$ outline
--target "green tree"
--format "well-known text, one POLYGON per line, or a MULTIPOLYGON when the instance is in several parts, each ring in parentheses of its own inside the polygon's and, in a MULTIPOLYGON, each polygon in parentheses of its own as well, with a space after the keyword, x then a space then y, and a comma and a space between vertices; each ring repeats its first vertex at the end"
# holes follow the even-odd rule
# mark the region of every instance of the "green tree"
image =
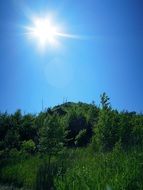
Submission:
POLYGON ((111 109, 110 103, 110 99, 105 92, 104 93, 100 95, 101 101, 101 108, 105 110, 111 109))
POLYGON ((86 118, 82 112, 79 112, 75 110, 71 110, 68 114, 65 119, 65 127, 67 131, 67 135, 66 137, 67 141, 67 145, 71 147, 75 146, 75 139, 77 135, 78 135, 80 131, 86 129, 88 131, 88 135, 87 137, 89 141, 90 136, 89 132, 91 128, 91 127, 90 123, 88 123, 86 118))
POLYGON ((39 147, 41 152, 47 154, 49 159, 48 160, 48 165, 50 165, 51 161, 51 157, 58 154, 62 149, 63 148, 64 136, 64 128, 61 126, 59 118, 58 119, 57 115, 53 115, 46 118, 44 122, 44 126, 41 128, 40 135, 40 140, 39 147))
POLYGON ((88 145, 87 144, 88 136, 87 131, 88 130, 84 129, 82 130, 81 130, 77 136, 76 135, 75 142, 76 146, 80 146, 80 147, 88 145))
POLYGON ((7 132, 6 136, 5 137, 5 148, 8 148, 9 150, 13 148, 19 148, 20 143, 19 139, 19 135, 17 131, 18 130, 12 129, 10 131, 10 128, 7 132))
POLYGON ((119 131, 118 122, 118 112, 113 110, 112 109, 110 105, 109 99, 107 95, 104 92, 102 96, 101 94, 101 106, 102 106, 99 113, 99 116, 97 124, 94 129, 94 135, 92 139, 92 144, 94 149, 97 150, 103 151, 104 150, 111 150, 114 146, 117 141, 118 143, 119 138, 118 133, 119 135, 118 129, 119 131))
POLYGON ((135 117, 134 115, 133 124, 132 134, 131 137, 132 135, 132 140, 133 146, 138 146, 143 148, 143 116, 141 115, 136 115, 135 117))
POLYGON ((64 140, 64 129, 61 124, 60 117, 59 119, 58 115, 52 114, 54 115, 48 115, 48 116, 44 121, 44 125, 41 129, 40 131, 40 135, 39 148, 42 154, 44 154, 44 158, 46 158, 45 155, 48 155, 48 162, 47 164, 47 159, 44 159, 43 165, 41 166, 40 167, 37 174, 36 187, 35 189, 40 190, 38 189, 44 190, 49 189, 53 189, 54 187, 54 177, 56 174, 58 166, 54 162, 51 162, 53 156, 58 156, 59 153, 63 150, 64 140))
POLYGON ((22 144, 21 150, 24 152, 28 153, 33 154, 36 148, 34 141, 30 139, 31 140, 25 141, 23 141, 22 144))
POLYGON ((32 139, 35 143, 37 136, 37 131, 35 125, 35 116, 31 114, 27 114, 23 116, 23 119, 21 125, 19 129, 20 139, 22 141, 27 140, 25 141, 32 139))

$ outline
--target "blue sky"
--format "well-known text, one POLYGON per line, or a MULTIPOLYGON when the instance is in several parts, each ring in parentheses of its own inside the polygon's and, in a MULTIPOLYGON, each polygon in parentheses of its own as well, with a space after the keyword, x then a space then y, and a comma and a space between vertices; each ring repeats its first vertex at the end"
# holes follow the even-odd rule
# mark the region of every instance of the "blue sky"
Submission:
POLYGON ((110 96, 113 107, 121 110, 125 109, 139 111, 143 111, 143 38, 143 0, 137 0, 74 0, 40 0, 8 0, 10 1, 1 0, 0 9, 0 111, 4 111, 13 112, 19 108, 24 112, 29 112, 36 113, 42 110, 42 98, 44 107, 50 107, 62 103, 65 99, 76 102, 81 101, 89 103, 94 100, 97 105, 99 104, 99 96, 104 91, 110 96), (40 16, 49 13, 53 13, 56 23, 66 26, 67 32, 77 35, 86 36, 86 38, 76 39, 59 39, 62 45, 62 49, 47 48, 43 54, 36 47, 36 43, 28 39, 24 34, 24 26, 32 24, 30 18, 34 15, 40 16))

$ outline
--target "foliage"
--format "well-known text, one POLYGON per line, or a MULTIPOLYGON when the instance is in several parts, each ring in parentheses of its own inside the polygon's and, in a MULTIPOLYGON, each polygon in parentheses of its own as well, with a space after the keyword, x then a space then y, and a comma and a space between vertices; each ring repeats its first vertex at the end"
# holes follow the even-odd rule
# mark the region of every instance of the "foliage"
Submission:
POLYGON ((117 111, 113 111, 110 105, 108 96, 104 93, 103 94, 101 97, 101 101, 102 107, 100 110, 97 124, 94 129, 94 135, 92 139, 92 144, 95 151, 100 150, 98 151, 112 150, 115 145, 115 143, 119 141, 119 134, 118 129, 119 131, 118 120, 118 113, 117 111))
POLYGON ((49 157, 52 156, 56 155, 62 148, 63 147, 64 135, 64 129, 60 126, 60 122, 58 117, 55 115, 51 116, 49 116, 49 117, 45 119, 44 125, 41 129, 40 134, 40 143, 39 147, 41 152, 49 155, 49 157))
POLYGON ((90 123, 88 123, 86 118, 82 112, 77 112, 76 110, 72 110, 68 113, 68 117, 67 115, 65 122, 65 127, 68 132, 66 138, 68 142, 67 146, 74 147, 75 145, 76 138, 79 133, 83 130, 87 130, 88 131, 87 136, 86 142, 83 142, 86 144, 89 140, 89 139, 91 136, 91 127, 90 123))
POLYGON ((101 105, 102 109, 106 110, 110 109, 110 102, 109 101, 110 99, 106 93, 104 91, 104 93, 100 95, 101 101, 101 105))
POLYGON ((19 135, 17 131, 12 129, 13 130, 8 130, 6 135, 5 138, 5 147, 10 148, 8 149, 17 148, 19 147, 19 135))
POLYGON ((40 166, 38 171, 36 183, 36 189, 39 189, 39 184, 41 188, 41 190, 45 190, 47 188, 50 190, 53 186, 53 175, 54 177, 52 162, 51 164, 51 160, 53 156, 57 156, 60 151, 62 151, 64 142, 64 129, 61 125, 60 121, 56 114, 52 115, 48 116, 50 117, 45 118, 44 124, 42 128, 41 129, 40 133, 39 148, 41 153, 44 154, 48 155, 48 163, 45 159, 44 161, 44 165, 40 166))
POLYGON ((49 165, 45 162, 44 162, 39 166, 38 171, 36 177, 36 182, 34 186, 34 190, 48 190, 46 189, 50 190, 54 189, 54 178, 57 174, 58 166, 53 162, 49 165))
POLYGON ((106 190, 110 189, 114 189, 119 190, 124 189, 129 190, 134 189, 138 190, 143 189, 143 175, 142 171, 143 167, 141 165, 143 157, 143 154, 140 152, 133 151, 126 153, 117 149, 111 153, 98 153, 94 158, 93 155, 87 150, 89 149, 83 150, 77 150, 75 155, 74 162, 71 168, 68 169, 63 178, 57 178, 55 179, 56 189, 59 190, 67 190, 65 189, 74 190, 84 189, 87 190, 94 190, 96 189, 101 190, 106 189, 106 190))
POLYGON ((143 177, 142 173, 143 167, 142 163, 143 157, 142 151, 143 149, 143 115, 135 112, 121 111, 114 110, 111 106, 109 97, 104 92, 101 96, 101 103, 100 107, 97 107, 94 102, 91 104, 66 102, 53 108, 49 108, 42 112, 36 115, 30 114, 22 114, 20 110, 17 110, 14 114, 0 113, 0 183, 12 184, 16 186, 22 186, 30 189, 35 188, 43 190, 48 186, 49 189, 54 188, 60 190, 85 189, 96 189, 100 190, 105 189, 114 189, 118 190, 123 189, 127 190, 136 189, 143 189, 143 177), (88 147, 86 148, 80 148, 77 147, 88 147))
POLYGON ((85 146, 87 143, 87 130, 85 129, 81 130, 80 130, 79 134, 76 136, 75 141, 76 146, 85 146))
POLYGON ((36 148, 34 141, 30 139, 31 140, 25 141, 23 141, 21 150, 24 152, 30 153, 30 154, 34 153, 34 152, 36 148))
POLYGON ((13 184, 13 185, 18 187, 22 187, 22 186, 28 189, 32 189, 35 183, 36 179, 36 174, 38 170, 38 168, 41 163, 41 161, 38 156, 33 156, 35 157, 29 157, 25 159, 18 157, 20 158, 15 161, 17 162, 12 161, 8 162, 5 166, 1 168, 0 173, 0 182, 8 184, 13 184))
MULTIPOLYGON (((58 175, 57 168, 53 159, 51 166, 53 181, 55 189, 60 190, 68 190, 89 189, 91 190, 98 189, 100 190, 109 188, 118 190, 122 189, 129 190, 134 189, 138 190, 143 189, 143 175, 142 171, 143 167, 142 165, 143 155, 142 150, 137 151, 136 149, 131 151, 125 152, 121 149, 120 142, 113 151, 109 153, 97 153, 95 157, 92 152, 87 148, 81 149, 67 150, 65 160, 65 164, 67 164, 67 167, 63 175, 58 175)), ((46 185, 44 178, 46 178, 48 183, 48 176, 44 175, 48 169, 43 162, 37 155, 33 157, 29 157, 28 159, 20 160, 13 164, 9 164, 2 169, 0 177, 0 181, 1 181, 18 186, 23 186, 30 189, 35 188, 35 183, 39 183, 38 184, 39 189, 43 190, 46 185)))

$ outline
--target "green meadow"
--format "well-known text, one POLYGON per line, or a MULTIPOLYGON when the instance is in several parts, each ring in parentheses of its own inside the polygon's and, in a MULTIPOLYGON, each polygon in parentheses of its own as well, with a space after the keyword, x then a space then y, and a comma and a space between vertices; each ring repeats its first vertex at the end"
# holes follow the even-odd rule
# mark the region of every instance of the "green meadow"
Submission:
POLYGON ((143 115, 135 112, 120 112, 112 108, 107 95, 104 92, 101 97, 101 106, 98 108, 95 104, 75 103, 68 102, 45 110, 37 115, 28 114, 23 116, 20 110, 11 115, 4 113, 0 115, 0 134, 1 138, 0 145, 0 190, 12 189, 31 190, 142 190, 143 188, 143 133, 143 115))

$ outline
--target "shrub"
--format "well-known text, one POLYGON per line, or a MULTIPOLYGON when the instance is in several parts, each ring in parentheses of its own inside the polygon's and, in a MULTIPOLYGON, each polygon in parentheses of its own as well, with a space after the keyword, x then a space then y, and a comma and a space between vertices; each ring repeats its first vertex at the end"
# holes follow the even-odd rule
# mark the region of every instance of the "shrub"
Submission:
POLYGON ((84 129, 82 130, 78 133, 78 134, 75 139, 75 142, 76 146, 85 146, 87 143, 87 139, 88 141, 87 136, 87 131, 88 130, 84 129))
POLYGON ((22 150, 21 148, 22 152, 24 152, 32 154, 34 153, 36 147, 34 141, 30 139, 31 140, 25 141, 23 141, 22 146, 22 150))

